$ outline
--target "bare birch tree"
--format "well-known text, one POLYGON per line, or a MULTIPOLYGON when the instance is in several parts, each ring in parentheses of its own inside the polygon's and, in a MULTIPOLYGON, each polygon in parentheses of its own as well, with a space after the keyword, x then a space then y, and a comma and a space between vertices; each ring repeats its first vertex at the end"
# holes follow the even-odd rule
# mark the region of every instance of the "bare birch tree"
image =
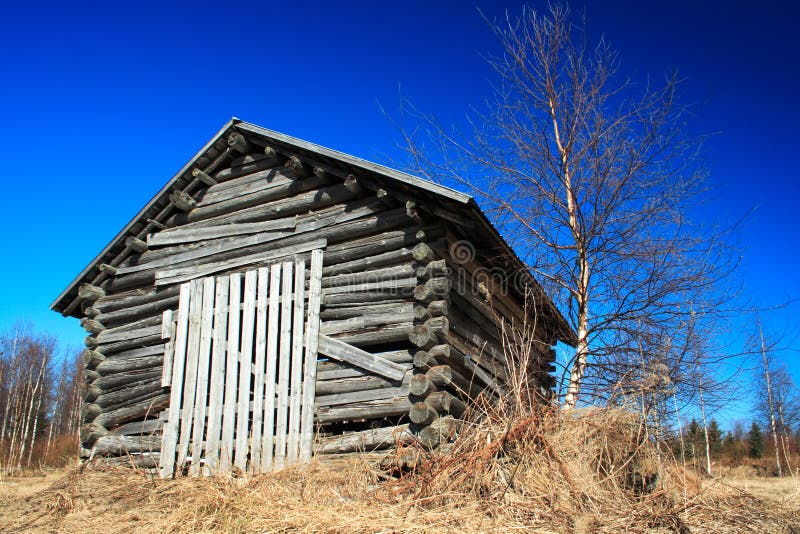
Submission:
POLYGON ((720 231, 692 224, 688 214, 704 199, 706 173, 699 156, 700 140, 686 135, 687 109, 677 103, 678 78, 671 74, 660 84, 637 85, 621 75, 619 57, 603 37, 591 45, 584 25, 575 25, 567 8, 553 5, 544 15, 526 8, 519 17, 488 23, 501 45, 502 54, 489 60, 499 78, 486 112, 475 112, 468 134, 440 125, 435 118, 403 105, 423 126, 402 129, 414 159, 413 170, 435 180, 466 184, 499 224, 505 235, 561 306, 578 337, 571 360, 565 364, 564 407, 574 407, 583 389, 586 397, 606 397, 624 377, 640 366, 639 342, 643 332, 661 338, 694 311, 700 321, 708 320, 723 298, 711 291, 735 267, 720 231))

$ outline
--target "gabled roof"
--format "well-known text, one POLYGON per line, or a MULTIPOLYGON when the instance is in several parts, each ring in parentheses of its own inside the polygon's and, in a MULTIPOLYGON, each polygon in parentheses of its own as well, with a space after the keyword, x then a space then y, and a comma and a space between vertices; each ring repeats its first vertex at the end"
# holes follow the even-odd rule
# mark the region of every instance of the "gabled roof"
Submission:
POLYGON ((412 195, 433 200, 476 221, 482 245, 495 250, 510 260, 514 266, 527 274, 530 282, 543 298, 549 315, 556 323, 555 334, 558 339, 569 344, 574 344, 575 334, 558 309, 546 295, 519 258, 494 227, 471 196, 442 185, 381 165, 252 124, 233 117, 162 188, 117 235, 81 272, 56 299, 50 308, 65 315, 76 315, 79 308, 78 288, 83 283, 97 284, 107 276, 99 268, 100 264, 107 263, 127 251, 125 241, 130 235, 143 238, 148 229, 149 221, 171 206, 169 196, 173 190, 183 188, 194 179, 192 172, 203 157, 206 162, 214 159, 226 144, 227 137, 234 129, 247 137, 259 138, 277 150, 338 168, 345 172, 368 178, 395 188, 412 195))

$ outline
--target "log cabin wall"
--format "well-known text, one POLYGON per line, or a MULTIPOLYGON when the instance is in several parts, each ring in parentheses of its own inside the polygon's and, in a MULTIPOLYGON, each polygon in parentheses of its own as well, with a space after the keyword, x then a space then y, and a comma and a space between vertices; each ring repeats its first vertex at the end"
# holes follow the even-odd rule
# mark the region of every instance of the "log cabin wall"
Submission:
MULTIPOLYGON (((408 367, 404 379, 392 381, 340 362, 322 360, 317 364, 316 419, 321 437, 317 453, 330 453, 389 446, 412 435, 431 447, 450 437, 469 397, 480 395, 495 400, 508 389, 508 375, 498 317, 520 325, 526 313, 519 295, 500 290, 479 276, 494 254, 477 249, 471 258, 459 257, 456 248, 470 234, 474 223, 456 211, 454 204, 383 183, 379 179, 322 157, 299 156, 287 146, 269 142, 233 125, 211 142, 126 230, 126 236, 102 254, 94 269, 83 274, 77 294, 65 292, 59 303, 61 313, 80 316, 87 333, 85 354, 86 384, 81 437, 84 448, 100 455, 139 454, 142 464, 157 462, 161 428, 170 393, 161 384, 164 345, 161 323, 164 310, 177 310, 179 285, 188 280, 250 269, 255 265, 308 256, 315 247, 324 249, 320 332, 408 367)), ((552 385, 549 374, 552 351, 544 347, 528 371, 545 394, 552 385)), ((555 343, 556 329, 541 325, 538 332, 545 346, 555 343)))

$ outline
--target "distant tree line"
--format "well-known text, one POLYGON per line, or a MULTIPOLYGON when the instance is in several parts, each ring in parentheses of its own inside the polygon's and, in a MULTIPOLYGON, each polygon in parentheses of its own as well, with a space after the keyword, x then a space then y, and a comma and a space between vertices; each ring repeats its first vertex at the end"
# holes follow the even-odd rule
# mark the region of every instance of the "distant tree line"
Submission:
MULTIPOLYGON (((774 442, 768 426, 753 420, 748 427, 742 422, 735 422, 730 430, 723 431, 716 420, 712 419, 704 430, 702 423, 693 418, 685 428, 667 439, 667 443, 676 459, 685 461, 689 465, 693 465, 700 471, 706 471, 706 449, 707 443, 710 461, 715 464, 733 466, 751 463, 761 465, 760 459, 769 459, 775 455, 774 442)), ((785 428, 778 437, 779 448, 778 455, 784 468, 796 465, 796 457, 800 452, 800 429, 794 430, 785 428)))
POLYGON ((46 464, 51 465, 62 463, 77 456, 82 380, 82 364, 79 356, 56 358, 56 343, 53 337, 36 333, 29 327, 19 326, 0 336, 0 470, 7 475, 12 473, 46 464))

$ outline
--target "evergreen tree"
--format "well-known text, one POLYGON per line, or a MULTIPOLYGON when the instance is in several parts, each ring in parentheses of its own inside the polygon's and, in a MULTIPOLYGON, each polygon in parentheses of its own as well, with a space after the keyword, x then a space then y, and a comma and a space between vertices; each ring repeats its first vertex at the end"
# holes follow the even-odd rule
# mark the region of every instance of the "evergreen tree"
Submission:
POLYGON ((759 458, 763 457, 764 449, 764 445, 762 432, 758 424, 753 420, 748 436, 749 445, 748 454, 751 458, 759 458))
POLYGON ((700 455, 703 448, 704 439, 703 430, 697 420, 692 419, 687 427, 686 436, 686 457, 691 458, 700 455))
POLYGON ((708 436, 710 451, 713 456, 718 456, 722 450, 723 442, 723 437, 722 432, 716 420, 712 419, 708 426, 708 436))

